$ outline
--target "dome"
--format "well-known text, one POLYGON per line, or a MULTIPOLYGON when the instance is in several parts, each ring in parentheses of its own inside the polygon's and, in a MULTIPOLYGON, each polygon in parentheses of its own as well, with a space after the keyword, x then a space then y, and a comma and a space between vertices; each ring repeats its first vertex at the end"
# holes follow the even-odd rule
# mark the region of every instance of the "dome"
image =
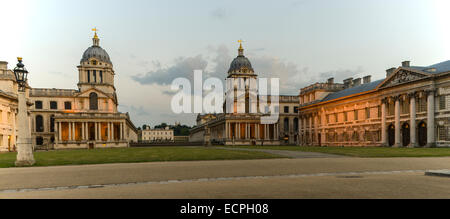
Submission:
POLYGON ((107 63, 112 64, 109 56, 107 52, 102 48, 98 46, 91 46, 85 51, 80 62, 85 62, 89 60, 91 58, 97 58, 99 61, 107 63))
POLYGON ((228 72, 229 74, 236 73, 246 73, 253 74, 254 72, 251 63, 248 58, 247 59, 244 55, 244 50, 241 43, 239 50, 239 54, 232 62, 230 66, 230 68, 228 72))
POLYGON ((253 73, 254 71, 250 62, 249 59, 244 56, 239 56, 233 60, 230 66, 228 73, 253 73))
MULTIPOLYGON (((104 49, 99 46, 99 42, 100 40, 97 34, 97 32, 95 32, 94 38, 92 39, 93 41, 93 45, 87 49, 84 53, 80 62, 85 62, 89 60, 91 58, 95 58, 102 62, 109 63, 107 64, 112 64, 110 58, 108 54, 104 49)), ((93 29, 93 30, 97 31, 95 30, 97 29, 93 29)))

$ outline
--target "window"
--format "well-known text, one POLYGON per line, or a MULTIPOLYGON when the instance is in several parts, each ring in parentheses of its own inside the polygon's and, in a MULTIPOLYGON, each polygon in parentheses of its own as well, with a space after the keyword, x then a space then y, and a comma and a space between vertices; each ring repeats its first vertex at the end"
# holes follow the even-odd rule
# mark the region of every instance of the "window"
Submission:
POLYGON ((348 120, 348 116, 347 112, 344 112, 344 122, 347 122, 348 120))
POLYGON ((54 116, 53 114, 50 118, 50 132, 55 132, 55 121, 54 116))
POLYGON ((382 113, 381 112, 381 106, 378 106, 378 118, 381 118, 382 114, 381 116, 382 113))
POLYGON ((286 106, 284 108, 284 113, 289 113, 289 108, 290 107, 286 106))
POLYGON ((408 101, 402 101, 401 112, 401 114, 408 114, 410 110, 410 105, 408 101))
POLYGON ((358 115, 358 110, 355 110, 354 113, 354 120, 357 121, 359 120, 358 115))
POLYGON ((371 117, 370 112, 370 108, 366 108, 366 119, 370 119, 371 117))
POLYGON ((103 83, 103 71, 100 71, 100 83, 103 83))
POLYGON ((439 109, 441 110, 445 110, 446 108, 446 96, 440 96, 439 101, 439 109))
POLYGON ((294 107, 294 113, 296 113, 296 115, 299 111, 299 107, 294 107))
POLYGON ((42 101, 35 101, 35 109, 42 109, 43 108, 43 104, 42 101))
POLYGON ((285 132, 289 132, 289 120, 290 119, 286 118, 284 120, 284 130, 285 132))
POLYGON ((418 104, 416 105, 417 111, 418 112, 426 112, 427 110, 427 101, 426 97, 421 97, 423 98, 418 98, 418 104))
POLYGON ((50 109, 58 109, 57 104, 57 102, 55 101, 51 101, 50 104, 50 109))
POLYGON ((71 110, 72 109, 71 102, 65 102, 64 105, 66 110, 71 110))
POLYGON ((35 119, 36 128, 36 132, 42 132, 44 131, 43 118, 41 115, 37 115, 35 119))
POLYGON ((93 70, 93 76, 94 82, 93 80, 94 83, 97 82, 97 71, 95 70, 93 70))
POLYGON ((36 137, 36 145, 41 146, 43 145, 43 138, 39 136, 40 137, 36 137))
POLYGON ((91 79, 90 70, 87 70, 87 75, 88 83, 92 82, 91 81, 91 80, 90 77, 91 79))
POLYGON ((89 105, 90 103, 89 109, 92 110, 98 110, 98 96, 95 92, 91 92, 93 93, 90 93, 89 98, 89 105))

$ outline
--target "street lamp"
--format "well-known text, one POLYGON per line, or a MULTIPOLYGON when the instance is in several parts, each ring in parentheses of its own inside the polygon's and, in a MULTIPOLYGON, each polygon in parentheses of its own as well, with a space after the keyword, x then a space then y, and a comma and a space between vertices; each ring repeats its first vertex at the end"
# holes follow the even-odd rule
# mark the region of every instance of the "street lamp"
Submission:
POLYGON ((20 167, 23 166, 31 166, 35 164, 33 153, 31 137, 31 133, 30 133, 28 116, 26 98, 26 92, 27 78, 28 72, 24 66, 22 62, 22 58, 18 57, 18 63, 14 70, 15 77, 18 84, 18 137, 17 148, 18 152, 16 161, 15 165, 20 167))

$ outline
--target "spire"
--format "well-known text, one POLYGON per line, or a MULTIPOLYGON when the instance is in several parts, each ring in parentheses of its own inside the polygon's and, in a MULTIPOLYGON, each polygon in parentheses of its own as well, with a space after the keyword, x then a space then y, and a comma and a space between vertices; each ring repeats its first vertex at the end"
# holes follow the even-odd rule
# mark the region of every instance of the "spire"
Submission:
POLYGON ((244 56, 244 49, 242 45, 242 42, 244 41, 240 40, 237 42, 241 44, 240 45, 238 52, 239 50, 239 56, 244 56))
POLYGON ((97 34, 98 29, 96 28, 94 28, 91 30, 95 32, 95 34, 93 38, 93 46, 99 46, 99 38, 97 34))

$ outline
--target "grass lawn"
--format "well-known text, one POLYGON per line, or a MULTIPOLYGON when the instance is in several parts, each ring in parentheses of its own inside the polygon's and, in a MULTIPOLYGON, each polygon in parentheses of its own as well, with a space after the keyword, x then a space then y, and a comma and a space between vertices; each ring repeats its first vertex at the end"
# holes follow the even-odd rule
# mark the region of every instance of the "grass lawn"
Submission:
POLYGON ((295 151, 310 152, 330 153, 331 154, 343 155, 357 157, 443 157, 450 156, 450 148, 397 148, 375 147, 309 147, 287 146, 252 146, 243 146, 242 148, 262 149, 285 150, 295 151))
MULTIPOLYGON (((38 152, 34 153, 36 164, 35 166, 48 166, 71 165, 99 164, 114 163, 132 163, 147 162, 170 161, 187 161, 210 160, 233 160, 256 159, 261 159, 282 158, 280 156, 254 151, 235 151, 212 148, 172 147, 156 147, 154 148, 132 148, 110 149, 80 150, 73 150, 38 152)), ((17 155, 16 153, 0 153, 0 168, 14 167, 14 163, 17 155)))

